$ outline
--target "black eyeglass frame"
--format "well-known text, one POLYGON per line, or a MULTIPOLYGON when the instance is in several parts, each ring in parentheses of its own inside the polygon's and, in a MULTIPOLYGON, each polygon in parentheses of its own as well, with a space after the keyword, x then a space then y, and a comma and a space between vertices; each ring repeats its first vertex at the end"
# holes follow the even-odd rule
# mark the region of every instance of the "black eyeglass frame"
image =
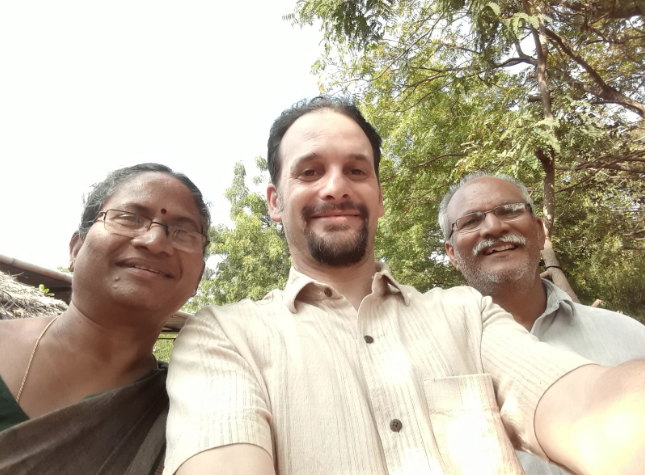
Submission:
MULTIPOLYGON (((464 234, 477 231, 481 226, 485 220, 486 215, 502 207, 512 205, 523 205, 529 210, 529 214, 533 215, 533 209, 530 203, 516 202, 518 203, 505 203, 497 206, 489 210, 485 211, 478 211, 464 215, 459 218, 451 224, 451 231, 448 239, 451 239, 455 232, 460 232, 464 234), (458 229, 455 229, 458 221, 466 217, 473 215, 482 215, 483 218, 479 226, 477 226, 474 228, 465 232, 458 229)), ((507 222, 516 220, 522 217, 522 214, 516 217, 509 220, 501 220, 507 222)))
MULTIPOLYGON (((205 254, 207 246, 211 243, 203 232, 192 231, 176 226, 154 221, 149 217, 128 211, 116 209, 107 209, 109 210, 100 211, 95 218, 94 223, 101 221, 106 225, 107 212, 114 211, 128 215, 135 216, 149 222, 148 225, 141 228, 142 229, 146 229, 139 234, 129 235, 123 235, 127 237, 134 237, 149 232, 153 224, 163 227, 165 231, 166 237, 170 237, 170 229, 179 229, 185 232, 197 234, 203 237, 202 254, 205 254)), ((178 249, 174 245, 175 249, 185 252, 191 252, 184 249, 178 249)), ((118 233, 106 228, 109 231, 115 234, 122 235, 118 233)), ((171 244, 175 242, 174 240, 170 239, 171 244)))

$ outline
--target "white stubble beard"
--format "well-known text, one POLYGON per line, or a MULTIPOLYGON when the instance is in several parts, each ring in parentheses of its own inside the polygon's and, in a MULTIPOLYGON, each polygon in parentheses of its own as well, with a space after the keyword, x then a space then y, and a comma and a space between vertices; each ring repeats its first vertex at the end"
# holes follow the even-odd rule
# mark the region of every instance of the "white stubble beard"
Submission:
POLYGON ((494 272, 482 269, 474 260, 476 256, 483 248, 488 246, 495 242, 510 242, 522 245, 526 245, 526 239, 521 236, 515 235, 506 235, 499 239, 482 241, 473 249, 473 253, 469 253, 465 256, 461 253, 453 246, 455 259, 460 271, 466 280, 469 286, 473 287, 485 296, 494 296, 502 292, 506 286, 515 283, 531 282, 534 277, 537 270, 537 262, 530 262, 528 256, 520 265, 494 272))

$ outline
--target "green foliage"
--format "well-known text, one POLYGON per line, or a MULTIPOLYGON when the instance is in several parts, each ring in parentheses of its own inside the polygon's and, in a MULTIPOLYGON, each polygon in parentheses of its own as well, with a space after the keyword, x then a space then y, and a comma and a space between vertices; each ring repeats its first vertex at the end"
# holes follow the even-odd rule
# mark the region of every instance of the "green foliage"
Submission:
POLYGON ((464 282, 445 260, 444 243, 437 224, 437 207, 448 186, 469 172, 481 170, 507 173, 523 181, 531 190, 538 208, 544 206, 545 167, 537 151, 555 159, 555 221, 552 238, 559 259, 574 289, 585 304, 601 298, 607 307, 645 318, 644 253, 642 242, 645 237, 645 137, 642 118, 645 114, 645 37, 642 5, 637 2, 600 0, 561 2, 545 0, 514 1, 446 0, 403 0, 395 2, 347 2, 328 0, 299 0, 290 19, 301 26, 320 20, 326 43, 325 53, 312 67, 321 77, 324 92, 349 94, 358 98, 363 112, 385 138, 381 174, 387 214, 381 222, 376 246, 379 258, 385 259, 398 277, 422 291, 436 285, 445 287, 464 282), (539 35, 548 47, 543 51, 547 92, 539 90, 537 76, 539 35), (548 101, 554 117, 547 116, 544 100, 548 101))
MULTIPOLYGON (((216 269, 209 273, 200 284, 197 295, 184 306, 185 311, 195 311, 209 304, 213 303, 221 305, 236 302, 245 298, 260 300, 271 290, 284 285, 288 276, 291 261, 282 226, 269 218, 266 200, 257 193, 250 192, 246 184, 246 169, 239 163, 235 166, 233 183, 225 193, 231 205, 231 217, 235 226, 231 228, 221 225, 211 228, 209 232, 210 246, 209 253, 219 258, 216 269)), ((259 157, 256 164, 264 176, 266 174, 266 161, 259 157)), ((262 183, 266 178, 261 177, 253 181, 257 184, 262 183)))
MULTIPOLYGON (((387 211, 379 226, 376 252, 402 281, 423 290, 462 284, 464 279, 446 261, 443 238, 436 223, 438 205, 448 186, 466 174, 478 170, 507 173, 526 183, 539 209, 556 210, 552 241, 562 266, 583 304, 602 298, 605 307, 645 318, 645 253, 641 250, 645 231, 645 152, 644 115, 645 41, 642 4, 634 1, 591 0, 567 2, 545 0, 400 0, 298 0, 294 13, 285 18, 301 26, 321 20, 326 42, 324 55, 313 66, 326 92, 351 94, 358 98, 363 112, 385 138, 381 175, 387 211), (548 91, 539 88, 537 65, 542 57, 548 91), (555 177, 546 181, 546 165, 540 156, 553 157, 555 177), (542 191, 551 183, 555 189, 555 203, 547 204, 542 191), (541 39, 547 47, 537 54, 541 39)), ((217 226, 210 230, 210 253, 218 259, 215 270, 208 270, 196 296, 184 308, 192 312, 210 303, 226 304, 245 298, 260 299, 271 289, 285 285, 291 260, 281 224, 270 221, 265 198, 248 190, 245 167, 238 163, 232 185, 227 191, 234 227, 217 226)), ((262 176, 252 179, 255 186, 266 182, 266 161, 257 159, 262 176)))
POLYGON ((161 334, 153 349, 153 354, 157 360, 168 362, 170 361, 171 354, 177 333, 161 334))
POLYGON ((44 295, 49 296, 54 296, 54 293, 50 293, 48 288, 45 288, 44 284, 40 284, 38 288, 44 295))
POLYGON ((381 38, 384 31, 384 19, 389 19, 394 0, 324 0, 317 2, 301 2, 303 8, 296 14, 287 14, 284 18, 293 22, 302 24, 306 23, 311 24, 315 18, 322 17, 333 18, 333 22, 327 26, 338 42, 343 40, 347 37, 355 41, 359 41, 363 43, 381 38))

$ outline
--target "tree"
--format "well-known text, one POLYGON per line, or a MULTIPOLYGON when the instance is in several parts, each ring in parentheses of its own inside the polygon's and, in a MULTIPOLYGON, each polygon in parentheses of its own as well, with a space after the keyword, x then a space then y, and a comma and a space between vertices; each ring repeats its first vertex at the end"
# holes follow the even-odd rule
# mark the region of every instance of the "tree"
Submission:
POLYGON ((381 254, 397 270, 421 288, 454 283, 461 279, 441 262, 443 243, 436 224, 437 204, 449 183, 474 170, 502 171, 516 176, 528 185, 541 208, 548 242, 542 258, 556 284, 566 288, 565 270, 577 295, 587 303, 599 296, 613 308, 643 315, 645 304, 642 281, 627 278, 645 270, 642 241, 645 236, 644 178, 645 174, 645 135, 642 128, 645 115, 645 32, 642 2, 599 0, 575 1, 551 0, 491 1, 441 0, 300 0, 289 20, 302 25, 321 20, 327 49, 313 69, 323 75, 323 90, 356 94, 364 111, 386 139, 381 177, 389 210, 380 232, 381 254))
MULTIPOLYGON (((225 305, 247 298, 258 300, 263 298, 271 289, 284 287, 291 264, 290 254, 281 225, 270 220, 265 199, 257 193, 250 192, 246 184, 246 171, 242 163, 235 165, 233 182, 226 192, 227 198, 231 204, 231 218, 234 223, 233 229, 220 225, 211 228, 209 232, 210 245, 209 254, 220 257, 216 269, 208 272, 200 284, 197 295, 184 307, 188 311, 195 311, 209 304, 225 305)), ((266 161, 259 157, 256 162, 261 173, 267 172, 266 161)), ((263 178, 256 178, 257 185, 263 178)))

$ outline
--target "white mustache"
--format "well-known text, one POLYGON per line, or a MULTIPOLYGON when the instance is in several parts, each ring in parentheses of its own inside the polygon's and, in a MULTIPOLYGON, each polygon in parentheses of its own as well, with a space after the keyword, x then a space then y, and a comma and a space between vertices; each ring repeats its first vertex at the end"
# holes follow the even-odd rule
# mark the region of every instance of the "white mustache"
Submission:
POLYGON ((496 239, 487 239, 479 242, 472 250, 472 255, 475 256, 485 249, 499 242, 515 244, 520 245, 525 245, 526 241, 524 237, 517 235, 512 234, 508 234, 496 239))

